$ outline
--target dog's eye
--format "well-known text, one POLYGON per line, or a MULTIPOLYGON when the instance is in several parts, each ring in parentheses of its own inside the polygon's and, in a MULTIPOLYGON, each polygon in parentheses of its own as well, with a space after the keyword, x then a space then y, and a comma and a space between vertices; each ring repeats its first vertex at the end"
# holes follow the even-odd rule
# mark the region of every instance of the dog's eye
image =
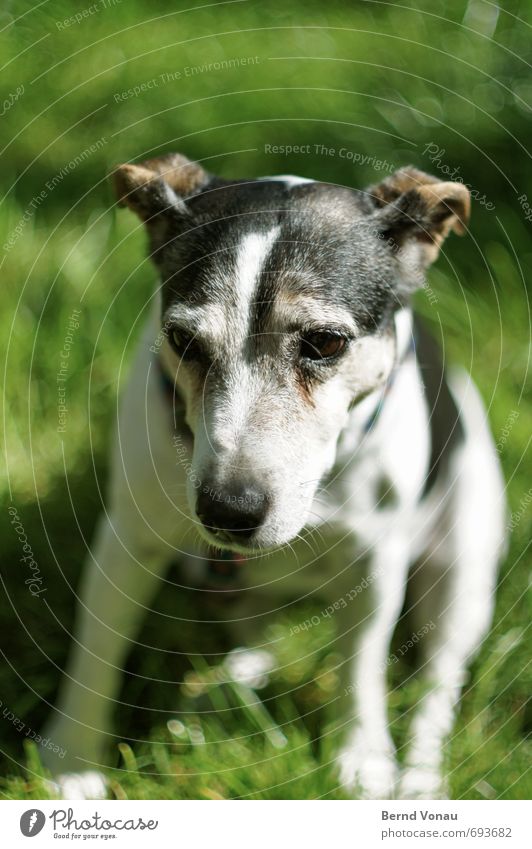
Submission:
POLYGON ((200 358, 201 354, 201 350, 199 344, 195 341, 193 336, 179 329, 170 330, 169 339, 173 348, 181 359, 186 360, 196 360, 200 358))
POLYGON ((338 333, 329 331, 317 331, 305 335, 301 342, 300 352, 300 356, 304 358, 316 361, 333 359, 339 356, 345 350, 347 343, 347 339, 342 335, 338 333))

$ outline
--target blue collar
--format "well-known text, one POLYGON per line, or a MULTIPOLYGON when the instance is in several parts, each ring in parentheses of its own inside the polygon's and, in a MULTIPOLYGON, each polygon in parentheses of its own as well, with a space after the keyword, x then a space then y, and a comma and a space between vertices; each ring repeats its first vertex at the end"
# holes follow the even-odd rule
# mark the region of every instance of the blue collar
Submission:
POLYGON ((410 343, 407 349, 401 358, 396 362, 390 375, 385 385, 380 398, 375 408, 364 425, 363 432, 365 434, 372 430, 381 414, 386 399, 394 383, 398 368, 402 365, 411 353, 415 353, 416 347, 416 342, 414 334, 412 334, 410 343))

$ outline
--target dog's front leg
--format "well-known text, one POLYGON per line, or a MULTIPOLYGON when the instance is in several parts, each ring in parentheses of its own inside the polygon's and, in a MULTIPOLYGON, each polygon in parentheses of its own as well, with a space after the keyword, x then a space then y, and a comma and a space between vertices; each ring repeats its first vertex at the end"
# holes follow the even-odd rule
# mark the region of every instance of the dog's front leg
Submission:
POLYGON ((105 793, 105 782, 98 769, 104 762, 110 736, 111 720, 121 678, 123 664, 166 562, 165 552, 152 541, 141 543, 131 526, 112 518, 102 516, 95 543, 86 567, 80 594, 73 649, 67 666, 54 715, 42 735, 62 750, 58 755, 44 749, 43 760, 58 783, 63 798, 99 797, 105 793))
POLYGON ((366 798, 393 798, 397 774, 394 746, 389 732, 387 716, 387 672, 390 642, 403 602, 409 565, 410 545, 402 533, 391 533, 377 543, 371 558, 367 578, 367 588, 362 592, 370 594, 367 605, 363 605, 364 617, 354 631, 350 619, 349 604, 344 611, 344 646, 350 632, 356 637, 350 640, 347 682, 343 695, 349 699, 350 718, 347 739, 337 756, 341 783, 346 787, 359 793, 366 798))

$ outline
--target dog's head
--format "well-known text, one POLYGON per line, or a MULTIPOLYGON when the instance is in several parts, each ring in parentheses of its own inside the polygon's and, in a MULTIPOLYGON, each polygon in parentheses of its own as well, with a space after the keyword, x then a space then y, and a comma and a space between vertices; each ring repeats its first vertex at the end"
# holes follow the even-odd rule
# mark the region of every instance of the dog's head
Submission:
POLYGON ((285 177, 235 181, 220 180, 180 155, 173 154, 134 165, 122 165, 113 173, 118 198, 146 223, 152 256, 161 273, 162 325, 166 338, 160 355, 183 400, 194 445, 188 488, 190 508, 211 543, 245 552, 280 545, 294 538, 305 525, 318 484, 334 462, 337 441, 353 405, 385 385, 396 361, 395 313, 423 282, 423 275, 449 231, 463 232, 469 211, 469 193, 462 184, 440 181, 412 168, 405 168, 363 192, 324 183, 285 177))

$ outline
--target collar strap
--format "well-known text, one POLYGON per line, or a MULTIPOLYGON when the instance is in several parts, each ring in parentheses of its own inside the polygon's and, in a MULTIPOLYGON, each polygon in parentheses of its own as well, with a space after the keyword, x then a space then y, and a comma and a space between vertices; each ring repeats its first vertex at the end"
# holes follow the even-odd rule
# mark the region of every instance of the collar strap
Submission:
POLYGON ((411 333, 410 344, 400 359, 396 362, 390 375, 385 385, 380 398, 375 408, 367 420, 363 427, 363 433, 366 434, 372 430, 380 416, 382 410, 387 397, 394 383, 398 368, 404 363, 411 353, 415 353, 416 347, 416 341, 414 333, 411 333))

